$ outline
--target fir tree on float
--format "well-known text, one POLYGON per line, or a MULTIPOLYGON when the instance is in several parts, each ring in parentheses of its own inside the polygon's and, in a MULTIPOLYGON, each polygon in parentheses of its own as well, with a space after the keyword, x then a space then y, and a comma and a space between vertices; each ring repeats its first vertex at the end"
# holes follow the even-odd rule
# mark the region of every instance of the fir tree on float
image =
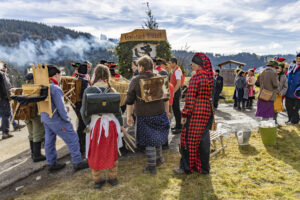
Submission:
POLYGON ((142 25, 142 28, 145 29, 158 29, 158 27, 159 27, 157 22, 156 21, 156 20, 152 14, 152 12, 149 5, 149 2, 146 3, 148 10, 146 12, 148 19, 145 23, 144 21, 144 25, 142 25))
POLYGON ((147 12, 146 10, 147 19, 142 26, 143 29, 137 29, 129 33, 125 33, 121 35, 121 39, 120 42, 116 48, 116 53, 118 57, 118 64, 120 71, 123 76, 127 78, 131 78, 132 74, 131 65, 132 61, 138 59, 138 57, 142 56, 144 52, 138 49, 137 45, 141 45, 151 47, 147 49, 152 49, 152 52, 156 52, 150 56, 153 58, 162 58, 169 61, 172 56, 171 47, 167 39, 165 30, 158 29, 159 25, 153 15, 148 2, 147 3, 147 12), (126 35, 129 37, 125 37, 122 41, 122 35, 126 35), (148 37, 149 34, 153 37, 148 37), (140 56, 136 56, 137 53, 140 56), (140 35, 138 36, 134 34, 140 35), (139 39, 144 38, 146 39, 139 39))

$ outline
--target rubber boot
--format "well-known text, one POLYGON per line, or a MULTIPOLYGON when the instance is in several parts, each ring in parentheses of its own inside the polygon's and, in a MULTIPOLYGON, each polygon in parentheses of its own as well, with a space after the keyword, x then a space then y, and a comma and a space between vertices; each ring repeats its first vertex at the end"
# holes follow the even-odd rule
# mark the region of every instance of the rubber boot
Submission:
POLYGON ((30 145, 31 155, 32 160, 34 158, 34 154, 33 141, 30 141, 30 145))
POLYGON ((46 160, 46 157, 45 156, 41 154, 41 142, 33 142, 33 151, 34 149, 33 153, 34 151, 33 158, 33 162, 37 162, 46 160))

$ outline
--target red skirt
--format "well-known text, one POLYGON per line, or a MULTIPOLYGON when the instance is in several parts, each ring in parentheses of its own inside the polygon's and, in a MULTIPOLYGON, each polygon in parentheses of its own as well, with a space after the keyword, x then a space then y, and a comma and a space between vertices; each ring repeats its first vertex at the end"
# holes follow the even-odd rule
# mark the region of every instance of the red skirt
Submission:
POLYGON ((115 167, 114 164, 118 159, 118 148, 117 144, 118 136, 116 125, 113 121, 109 121, 109 133, 107 138, 105 135, 105 131, 102 127, 102 131, 100 134, 100 128, 101 118, 99 118, 95 124, 94 128, 91 130, 90 137, 90 143, 88 155, 88 159, 89 167, 94 170, 99 170, 110 169, 115 167), (100 138, 100 142, 98 144, 99 135, 101 134, 100 138), (94 136, 91 138, 92 134, 94 136))

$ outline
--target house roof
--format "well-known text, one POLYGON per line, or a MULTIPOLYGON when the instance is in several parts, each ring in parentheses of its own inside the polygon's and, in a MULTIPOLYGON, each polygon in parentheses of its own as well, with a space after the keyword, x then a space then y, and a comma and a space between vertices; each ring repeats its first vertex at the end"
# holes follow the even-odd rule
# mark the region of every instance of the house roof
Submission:
POLYGON ((217 66, 221 67, 220 68, 224 65, 231 64, 235 64, 241 66, 247 65, 244 63, 232 60, 228 60, 228 61, 218 64, 217 66))

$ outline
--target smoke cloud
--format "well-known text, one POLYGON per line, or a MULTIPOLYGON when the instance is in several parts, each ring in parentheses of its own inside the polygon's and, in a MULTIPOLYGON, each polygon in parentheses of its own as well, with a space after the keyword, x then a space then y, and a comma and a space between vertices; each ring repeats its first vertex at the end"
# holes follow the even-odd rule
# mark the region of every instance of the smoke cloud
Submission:
POLYGON ((68 36, 63 40, 59 39, 54 41, 42 40, 37 40, 27 39, 20 42, 18 46, 12 47, 0 46, 0 59, 15 66, 15 67, 22 68, 29 65, 34 64, 43 63, 49 63, 52 61, 58 62, 62 61, 66 59, 77 61, 82 61, 87 60, 86 54, 100 49, 104 50, 105 49, 111 48, 116 46, 116 43, 103 39, 101 40, 94 37, 90 38, 80 37, 75 39, 68 36))

